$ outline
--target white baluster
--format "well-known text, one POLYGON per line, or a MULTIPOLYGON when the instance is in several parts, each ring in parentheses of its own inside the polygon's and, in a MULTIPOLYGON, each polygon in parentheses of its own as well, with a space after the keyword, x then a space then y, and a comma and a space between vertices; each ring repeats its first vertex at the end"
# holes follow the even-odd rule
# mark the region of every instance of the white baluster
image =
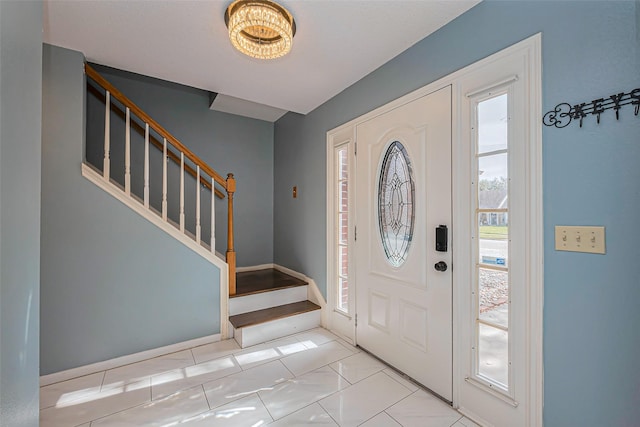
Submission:
POLYGON ((103 171, 103 175, 106 180, 110 180, 110 93, 107 89, 105 100, 105 119, 104 142, 104 152, 103 171))
POLYGON ((215 254, 215 180, 212 176, 211 181, 211 252, 215 254))
POLYGON ((125 142, 125 191, 127 195, 130 195, 131 177, 130 151, 130 109, 128 106, 126 109, 126 119, 125 142))
POLYGON ((167 221, 167 159, 167 141, 165 137, 163 140, 163 176, 162 199, 162 216, 163 220, 167 221))
POLYGON ((144 204, 145 208, 149 208, 149 124, 147 123, 145 127, 145 141, 144 164, 144 204))
POLYGON ((200 167, 201 166, 197 165, 196 188, 196 242, 200 245, 201 237, 201 214, 200 209, 201 201, 200 178, 200 167))
POLYGON ((184 233, 185 225, 184 202, 184 153, 181 152, 181 156, 180 179, 180 231, 184 233))

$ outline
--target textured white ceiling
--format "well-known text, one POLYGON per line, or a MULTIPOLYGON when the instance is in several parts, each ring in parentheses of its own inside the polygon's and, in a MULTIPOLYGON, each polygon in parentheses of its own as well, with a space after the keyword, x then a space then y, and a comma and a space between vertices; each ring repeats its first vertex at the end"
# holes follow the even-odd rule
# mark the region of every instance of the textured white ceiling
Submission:
POLYGON ((236 51, 229 42, 223 17, 230 0, 169 0, 49 0, 44 2, 44 42, 83 52, 89 61, 210 91, 289 111, 306 114, 423 38, 475 5, 479 0, 464 1, 460 0, 283 0, 279 2, 293 14, 297 27, 291 54, 275 60, 263 61, 250 58, 236 51))

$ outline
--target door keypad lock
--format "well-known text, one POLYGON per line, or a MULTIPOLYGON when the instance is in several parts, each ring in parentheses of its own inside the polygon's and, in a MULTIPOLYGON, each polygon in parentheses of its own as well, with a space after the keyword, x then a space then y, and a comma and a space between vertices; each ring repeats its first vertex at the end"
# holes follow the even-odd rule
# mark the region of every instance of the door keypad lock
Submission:
POLYGON ((447 246, 448 238, 448 229, 446 225, 440 225, 436 228, 435 235, 436 239, 435 240, 435 250, 439 252, 447 252, 448 248, 447 246))

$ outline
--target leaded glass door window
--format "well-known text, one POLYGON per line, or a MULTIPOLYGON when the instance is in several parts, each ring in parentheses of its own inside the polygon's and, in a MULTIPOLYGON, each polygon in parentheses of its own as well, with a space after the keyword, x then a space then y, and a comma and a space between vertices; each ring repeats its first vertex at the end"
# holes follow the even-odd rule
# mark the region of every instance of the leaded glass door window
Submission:
POLYGON ((414 201, 415 187, 411 163, 406 149, 399 141, 395 141, 390 144, 385 153, 380 169, 378 191, 378 219, 380 236, 387 260, 393 267, 400 267, 405 261, 409 251, 413 234, 415 210, 414 201))

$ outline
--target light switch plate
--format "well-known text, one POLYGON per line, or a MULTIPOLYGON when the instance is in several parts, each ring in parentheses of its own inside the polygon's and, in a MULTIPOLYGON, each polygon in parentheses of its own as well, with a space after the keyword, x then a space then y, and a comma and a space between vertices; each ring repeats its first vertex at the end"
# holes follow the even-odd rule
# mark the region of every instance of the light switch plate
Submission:
POLYGON ((555 249, 562 251, 569 251, 590 253, 601 254, 605 254, 605 226, 555 226, 555 249))

